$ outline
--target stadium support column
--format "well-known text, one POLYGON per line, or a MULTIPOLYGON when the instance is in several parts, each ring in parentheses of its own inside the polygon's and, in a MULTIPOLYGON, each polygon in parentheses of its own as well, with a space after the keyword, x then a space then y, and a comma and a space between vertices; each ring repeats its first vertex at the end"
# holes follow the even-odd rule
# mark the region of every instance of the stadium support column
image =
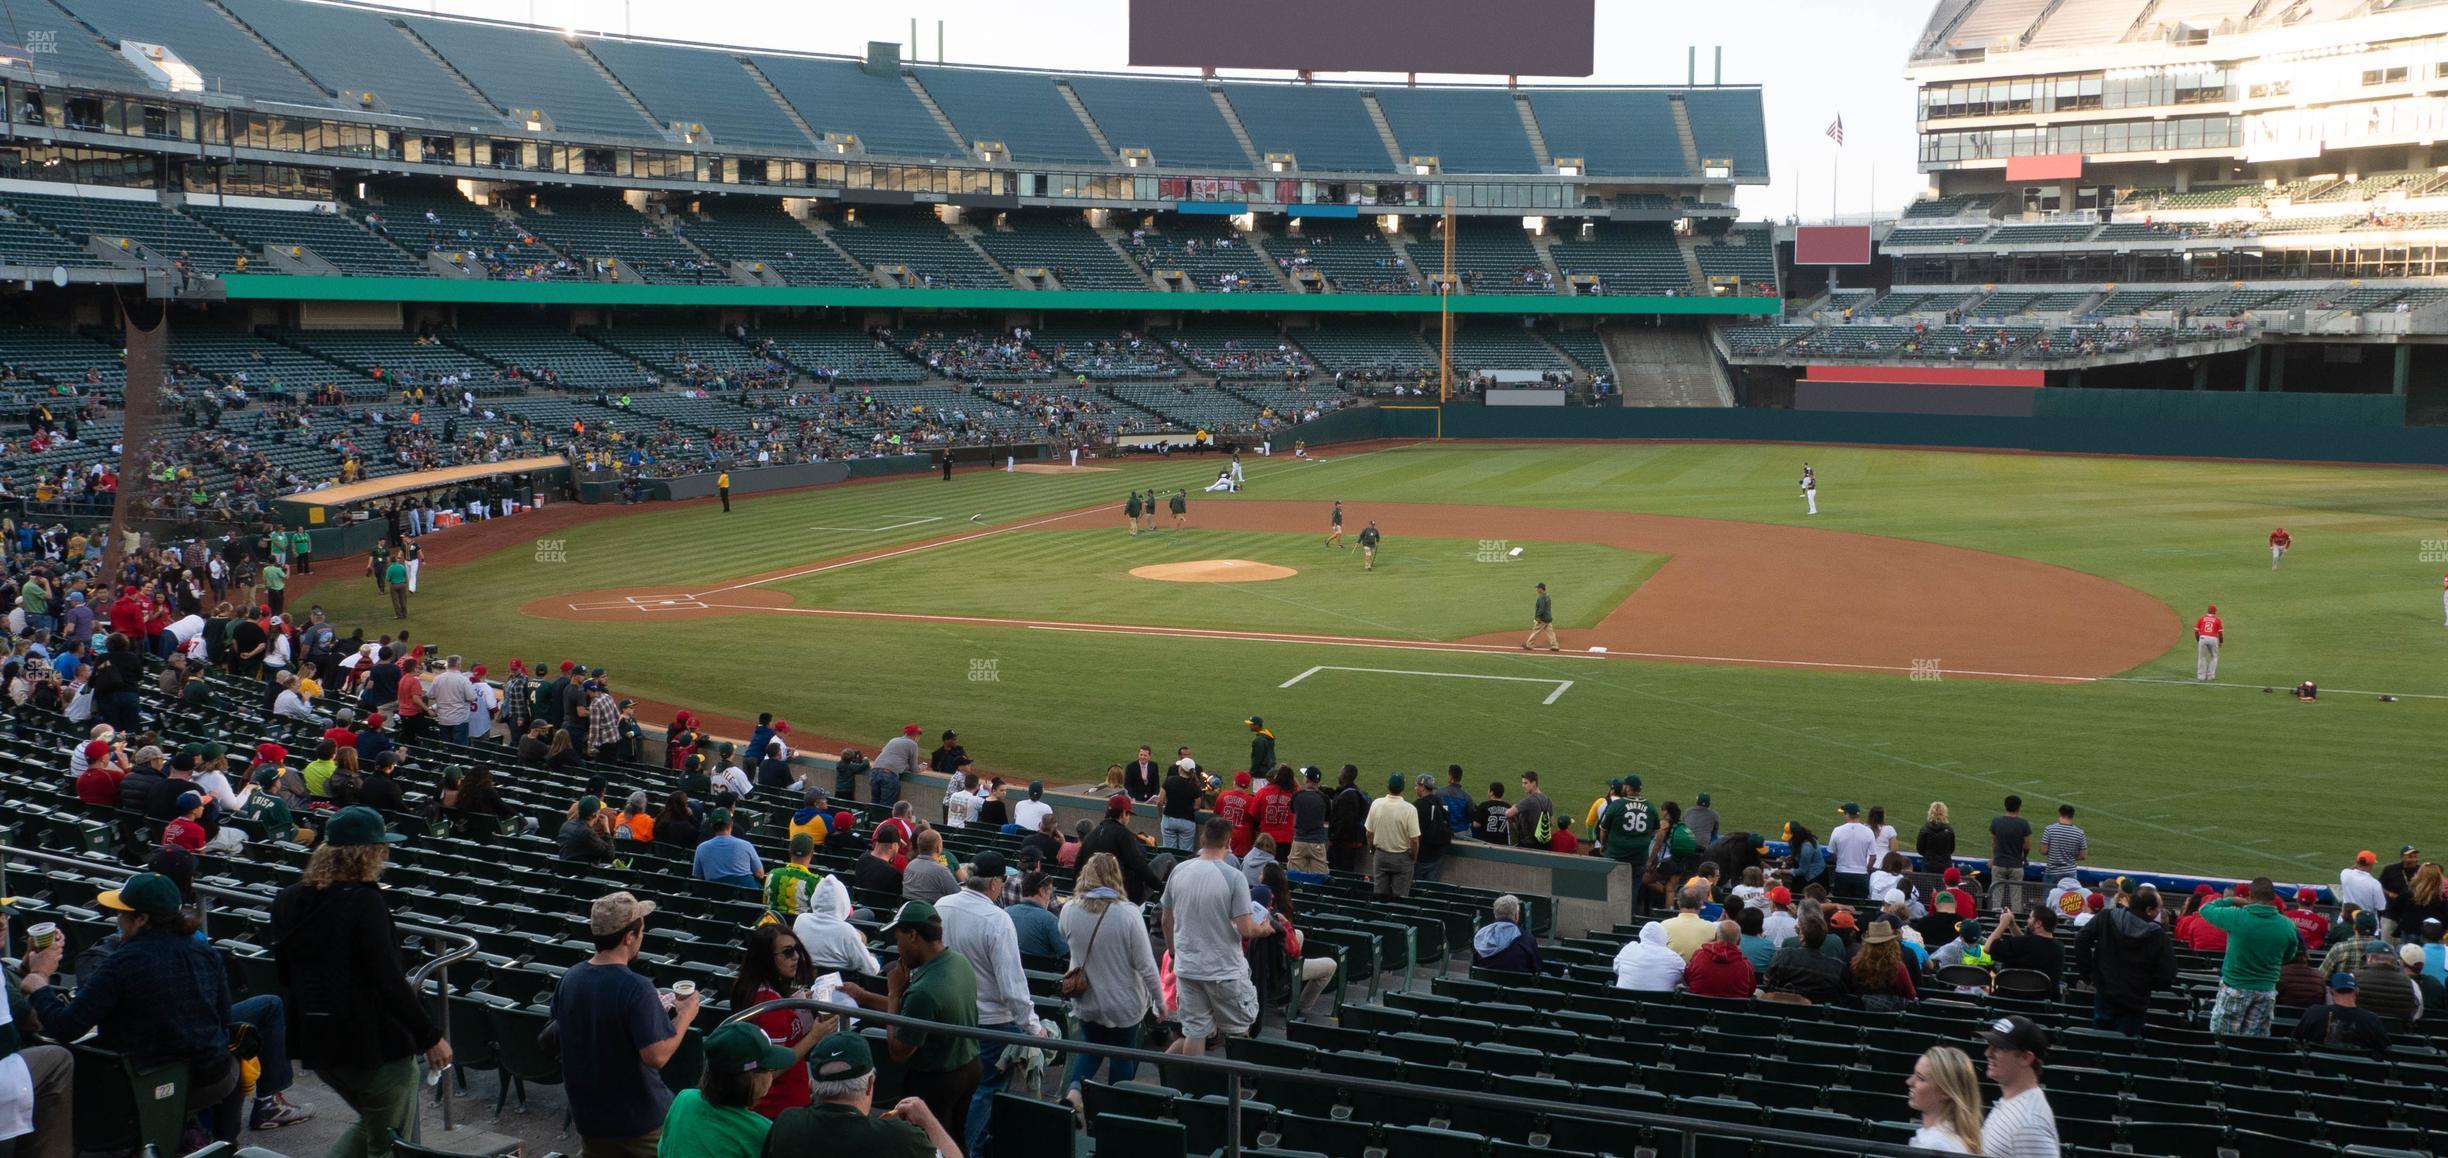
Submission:
POLYGON ((2243 387, 2246 392, 2258 392, 2261 388, 2261 373, 2264 347, 2257 344, 2247 349, 2243 387))
POLYGON ((143 516, 142 505, 155 489, 149 476, 147 454, 158 421, 169 342, 167 307, 153 301, 121 302, 124 348, 125 384, 118 487, 114 495, 109 532, 105 541, 101 574, 115 577, 121 565, 125 538, 143 516))
POLYGON ((2208 390, 2209 384, 2209 360, 2205 358, 2192 360, 2190 367, 2192 379, 2192 389, 2198 391, 2208 390))
POLYGON ((2271 392, 2283 392, 2287 357, 2290 347, 2279 346, 2271 349, 2269 357, 2265 365, 2265 378, 2264 389, 2271 392))
POLYGON ((2405 397, 2408 393, 2410 378, 2411 346, 2400 344, 2393 348, 2392 373, 2392 393, 2400 398, 2405 397))

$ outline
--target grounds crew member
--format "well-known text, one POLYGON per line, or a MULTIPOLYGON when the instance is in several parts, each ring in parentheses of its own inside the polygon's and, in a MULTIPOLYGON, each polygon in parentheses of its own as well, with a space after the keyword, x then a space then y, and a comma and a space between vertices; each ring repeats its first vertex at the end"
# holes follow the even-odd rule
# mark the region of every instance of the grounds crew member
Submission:
POLYGON ((1141 514, 1141 504, 1139 492, 1134 489, 1130 494, 1125 506, 1126 522, 1131 535, 1135 537, 1139 530, 1139 521, 1141 514))
POLYGON ((716 481, 722 509, 727 514, 730 510, 730 478, 727 468, 719 473, 716 481))
POLYGON ((1177 489, 1169 501, 1169 505, 1176 529, 1183 529, 1186 525, 1186 489, 1177 489))
POLYGON ((1359 545, 1363 548, 1364 571, 1373 571, 1373 558, 1381 536, 1372 520, 1357 537, 1359 545))
POLYGON ((1253 715, 1244 721, 1252 734, 1248 768, 1254 778, 1263 778, 1269 775, 1276 766, 1276 739, 1273 734, 1265 725, 1261 717, 1253 715))
POLYGON ((1539 582, 1536 586, 1537 594, 1534 607, 1534 624, 1532 632, 1522 645, 1525 650, 1531 649, 1543 633, 1548 643, 1548 651, 1560 651, 1560 644, 1554 631, 1551 601, 1545 583, 1539 582))

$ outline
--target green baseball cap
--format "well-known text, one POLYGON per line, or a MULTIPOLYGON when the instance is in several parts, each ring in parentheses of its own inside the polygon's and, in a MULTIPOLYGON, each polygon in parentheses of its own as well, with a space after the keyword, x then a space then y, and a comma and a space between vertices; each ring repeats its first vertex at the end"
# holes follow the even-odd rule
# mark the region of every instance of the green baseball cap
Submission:
POLYGON ((1404 788, 1405 782, 1403 775, 1397 773, 1389 776, 1387 784, 1389 792, 1399 792, 1404 788))
POLYGON ((407 839, 405 834, 387 831, 381 814, 371 806, 355 805, 340 810, 326 823, 323 839, 325 844, 342 847, 400 843, 407 839))
POLYGON ((102 891, 96 902, 107 909, 153 916, 175 915, 181 911, 183 899, 177 885, 166 876, 153 873, 139 873, 129 878, 119 889, 102 891))
POLYGON ((863 1036, 852 1032, 836 1032, 821 1040, 812 1050, 808 1059, 815 1080, 821 1082, 849 1081, 864 1077, 873 1072, 874 1067, 871 1049, 863 1036))
POLYGON ((789 847, 791 856, 811 855, 816 847, 816 843, 812 835, 803 832, 792 836, 789 847))
POLYGON ((734 1022, 722 1026, 706 1037, 704 1047, 707 1069, 715 1073, 741 1073, 784 1070, 797 1062, 794 1051, 774 1046, 763 1030, 748 1022, 734 1022))
POLYGON ((912 900, 904 903, 896 912, 885 932, 890 932, 905 926, 941 926, 940 918, 934 906, 927 902, 912 900))

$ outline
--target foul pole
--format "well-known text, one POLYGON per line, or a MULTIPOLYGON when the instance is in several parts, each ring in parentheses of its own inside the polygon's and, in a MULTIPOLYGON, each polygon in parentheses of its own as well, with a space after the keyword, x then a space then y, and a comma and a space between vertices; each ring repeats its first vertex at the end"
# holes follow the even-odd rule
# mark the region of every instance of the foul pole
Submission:
POLYGON ((1453 335, 1453 323, 1450 306, 1451 298, 1457 287, 1455 276, 1455 199, 1449 194, 1445 201, 1443 219, 1443 280, 1440 290, 1440 405, 1449 401, 1451 372, 1451 346, 1453 335))

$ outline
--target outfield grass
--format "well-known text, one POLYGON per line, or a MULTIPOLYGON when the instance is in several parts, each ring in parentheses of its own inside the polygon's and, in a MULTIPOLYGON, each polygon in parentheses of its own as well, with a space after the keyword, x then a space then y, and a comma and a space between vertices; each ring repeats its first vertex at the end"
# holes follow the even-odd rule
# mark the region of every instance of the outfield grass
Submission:
MULTIPOLYGON (((993 523, 1122 499, 1132 486, 1192 487, 1195 524, 1213 463, 1177 460, 1087 475, 961 474, 741 500, 727 517, 703 507, 648 509, 570 530, 565 564, 541 563, 527 545, 427 576, 412 627, 499 667, 514 655, 602 663, 623 692, 745 717, 773 709, 817 731, 880 741, 906 720, 957 728, 983 763, 1061 780, 1092 778, 1139 744, 1191 744, 1211 766, 1236 766, 1247 747, 1241 717, 1264 713, 1290 761, 1410 772, 1464 764, 1475 783, 1536 767, 1571 812, 1606 778, 1638 770, 1658 800, 1710 789, 1732 825, 1766 827, 1793 816, 1824 828, 1837 800, 1884 803, 1908 838, 1930 799, 1947 800, 1969 851, 2004 793, 2079 805, 2099 864, 2328 878, 2358 848, 2422 841, 2448 814, 2427 781, 2448 716, 2448 692, 2440 579, 2424 541, 2448 539, 2437 471, 1731 445, 1392 448, 1314 464, 1252 459, 1249 497, 1318 501, 1342 500, 1354 528, 1381 502, 1447 502, 1669 513, 1901 536, 2027 557, 2109 577, 2162 598, 2187 619, 2216 601, 2231 631, 2222 687, 2195 686, 2186 641, 2120 680, 2068 686, 1495 654, 1443 654, 1304 644, 1092 635, 991 626, 779 616, 613 625, 530 619, 516 608, 541 594, 667 584, 686 589, 962 530, 974 513, 993 523), (1575 681, 1551 707, 1552 684, 1325 670, 1286 690, 1277 685, 1316 665, 1575 681), (1822 516, 1806 519, 1792 483, 1807 456, 1821 478, 1822 516), (2275 524, 2297 537, 2285 569, 2271 573, 2263 540, 2275 524), (2307 678, 2330 690, 2317 706, 2260 691, 2307 678)), ((803 604, 1247 628, 1273 583, 1214 587, 1098 580, 1106 567, 1213 557, 1271 558, 1272 543, 1191 550, 1163 534, 1138 542, 1110 533, 1023 534, 788 583, 803 604)), ((1366 623, 1414 602, 1452 608, 1405 624, 1447 637, 1476 630, 1477 603, 1421 582, 1346 595, 1329 567, 1290 609, 1303 630, 1382 635, 1366 623)), ((315 592, 339 622, 389 623, 367 581, 315 592)), ((1523 598, 1490 596, 1493 630, 1516 625, 1523 598)), ((1611 562, 1593 547, 1577 583, 1603 582, 1611 562)), ((1655 560, 1624 559, 1623 591, 1655 560)), ((1559 610, 1585 617, 1604 607, 1578 598, 1559 610)))
POLYGON ((1586 543, 1539 544, 1537 580, 1524 569, 1484 565, 1477 540, 1410 538, 1379 554, 1374 572, 1364 572, 1358 549, 1326 547, 1322 535, 1165 529, 1133 537, 1118 529, 1012 533, 772 584, 802 606, 985 617, 1444 640, 1525 627, 1535 580, 1575 592, 1580 612, 1561 617, 1560 627, 1591 627, 1661 564, 1664 557, 1586 543), (1142 565, 1236 558, 1293 568, 1291 578, 1261 582, 1189 583, 1144 579, 1129 574, 1142 565))

